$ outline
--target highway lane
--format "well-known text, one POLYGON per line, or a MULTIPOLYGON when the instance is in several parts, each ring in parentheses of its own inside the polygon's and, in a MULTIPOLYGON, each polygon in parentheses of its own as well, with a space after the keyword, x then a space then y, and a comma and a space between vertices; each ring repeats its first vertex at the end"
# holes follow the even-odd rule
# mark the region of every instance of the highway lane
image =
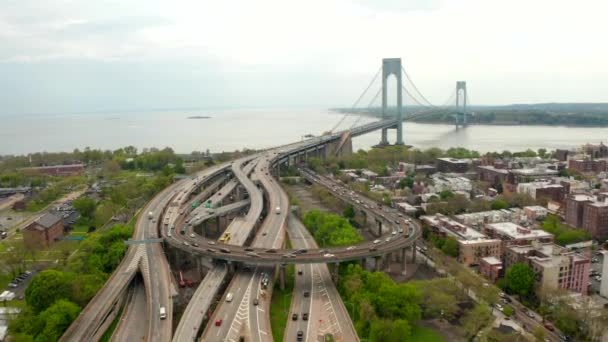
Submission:
MULTIPOLYGON (((135 275, 139 267, 139 261, 145 252, 141 245, 130 245, 120 264, 103 286, 61 337, 60 341, 81 341, 92 340, 97 333, 101 325, 114 305, 118 300, 120 296, 124 294, 127 287, 135 275)), ((166 206, 180 184, 176 183, 168 187, 153 198, 144 208, 143 212, 156 211, 166 206)), ((133 239, 142 239, 147 224, 148 218, 141 214, 135 225, 133 239)))
MULTIPOLYGON (((295 287, 292 299, 292 306, 289 314, 289 318, 284 337, 284 341, 296 341, 298 331, 302 331, 305 341, 315 341, 322 339, 324 335, 328 333, 333 335, 336 341, 359 341, 358 337, 349 315, 333 282, 327 264, 307 264, 297 266, 295 287), (309 317, 306 321, 302 318, 303 313, 308 313, 309 317), (298 319, 294 321, 292 317, 293 313, 298 313, 298 319), (302 295, 306 291, 310 293, 309 298, 302 295), (302 274, 298 275, 301 269, 302 274)), ((318 248, 316 241, 300 221, 294 215, 290 213, 287 229, 290 240, 294 248, 318 248)))
MULTIPOLYGON (((187 307, 174 337, 174 341, 193 341, 205 314, 219 290, 220 286, 227 274, 226 267, 217 265, 213 268, 203 280, 187 307), (190 313, 195 311, 202 313, 200 314, 191 315, 185 313, 190 313)), ((263 206, 263 198, 260 191, 255 184, 248 179, 248 174, 252 171, 256 164, 256 160, 252 157, 248 157, 237 160, 232 163, 232 172, 247 192, 249 196, 250 207, 245 218, 237 218, 232 221, 225 232, 230 232, 232 236, 229 244, 241 245, 246 241, 261 213, 263 206), (243 167, 243 163, 249 163, 243 167)), ((243 300, 244 292, 236 291, 234 301, 243 300)), ((246 277, 240 277, 237 282, 245 281, 246 277)), ((218 319, 214 317, 209 322, 214 322, 218 319)), ((233 278, 232 285, 236 281, 233 278)), ((206 241, 201 241, 201 243, 206 243, 206 241)), ((237 286, 237 291, 241 288, 237 286)), ((212 325, 208 323, 208 327, 212 325)))
POLYGON ((136 282, 131 290, 131 294, 126 305, 119 323, 111 339, 112 341, 121 342, 140 341, 145 338, 146 332, 146 326, 145 322, 141 320, 139 315, 146 310, 146 301, 145 288, 141 282, 136 282))
MULTIPOLYGON (((272 340, 268 313, 274 275, 274 267, 256 267, 250 272, 239 272, 234 276, 240 281, 232 281, 225 293, 232 293, 235 300, 239 300, 239 305, 233 305, 224 301, 219 304, 212 317, 211 324, 208 324, 202 337, 202 341, 238 341, 239 336, 247 336, 253 341, 267 341, 272 340), (254 307, 252 301, 256 298, 261 298, 260 284, 262 277, 262 273, 268 274, 270 282, 266 291, 266 300, 260 300, 259 305, 254 307), (221 319, 223 324, 218 327, 213 324, 221 319)), ((254 176, 261 184, 268 195, 269 205, 269 211, 251 246, 266 248, 277 248, 283 245, 284 239, 284 228, 288 210, 288 200, 286 195, 268 173, 269 160, 275 156, 271 153, 266 153, 259 159, 254 172, 254 176), (281 209, 276 213, 276 207, 281 209)), ((252 197, 252 207, 246 217, 247 224, 254 225, 262 211, 263 199, 260 192, 257 200, 252 197), (254 210, 260 213, 250 214, 254 210), (254 203, 260 206, 254 208, 254 203)), ((256 186, 242 173, 238 170, 232 169, 246 189, 259 192, 256 186)))

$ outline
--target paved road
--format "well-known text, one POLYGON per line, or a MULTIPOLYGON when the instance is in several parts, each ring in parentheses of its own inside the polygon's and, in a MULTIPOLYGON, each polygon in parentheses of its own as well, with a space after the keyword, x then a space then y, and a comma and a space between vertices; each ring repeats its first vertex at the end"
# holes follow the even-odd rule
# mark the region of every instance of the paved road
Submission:
POLYGON ((146 304, 145 289, 142 283, 136 282, 130 292, 131 292, 122 315, 120 322, 112 337, 112 341, 121 342, 127 342, 140 341, 144 339, 146 334, 146 326, 145 321, 141 320, 140 314, 146 310, 146 304))
MULTIPOLYGON (((359 341, 358 337, 349 315, 333 282, 328 268, 326 264, 297 265, 295 287, 292 299, 292 305, 289 312, 289 318, 284 337, 284 341, 296 341, 298 331, 302 331, 305 341, 320 341, 326 333, 333 334, 336 341, 359 341), (310 315, 307 321, 303 320, 303 313, 310 315), (295 312, 298 316, 297 321, 291 318, 295 312), (310 297, 304 297, 304 292, 310 292, 310 297), (302 274, 298 275, 300 270, 302 274)), ((313 237, 304 226, 294 215, 290 213, 287 230, 291 243, 295 248, 314 248, 318 247, 313 237)))

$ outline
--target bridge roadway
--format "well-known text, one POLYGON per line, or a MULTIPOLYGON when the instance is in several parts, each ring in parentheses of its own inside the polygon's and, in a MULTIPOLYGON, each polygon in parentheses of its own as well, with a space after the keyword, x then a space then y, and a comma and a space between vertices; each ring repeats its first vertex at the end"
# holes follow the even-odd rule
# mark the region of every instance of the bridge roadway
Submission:
MULTIPOLYGON (((294 290, 283 341, 296 341, 298 331, 303 331, 304 341, 316 341, 323 340, 323 336, 328 333, 332 334, 336 341, 359 341, 356 331, 332 279, 327 264, 305 264, 297 267, 294 290), (293 313, 298 314, 298 319, 294 321, 290 318, 293 313), (310 297, 304 297, 303 292, 310 292, 310 297), (308 320, 302 319, 306 312, 308 320)), ((316 241, 306 228, 294 214, 290 214, 287 227, 287 231, 291 244, 296 248, 317 248, 316 241)))

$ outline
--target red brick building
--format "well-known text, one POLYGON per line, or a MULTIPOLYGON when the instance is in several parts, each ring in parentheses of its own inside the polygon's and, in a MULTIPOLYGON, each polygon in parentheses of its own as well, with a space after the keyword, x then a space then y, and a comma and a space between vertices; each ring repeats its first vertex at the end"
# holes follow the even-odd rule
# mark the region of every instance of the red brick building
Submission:
POLYGON ((503 274, 503 264, 501 260, 497 258, 492 256, 493 257, 485 257, 480 259, 479 268, 479 272, 488 279, 495 283, 503 274))
POLYGON ((572 159, 568 161, 568 169, 575 170, 582 173, 595 172, 601 172, 606 171, 606 160, 578 159, 576 160, 572 159))
POLYGON ((84 164, 73 164, 69 165, 61 165, 51 166, 35 167, 31 167, 19 169, 21 171, 26 171, 37 172, 52 176, 70 176, 79 175, 84 172, 84 164))
POLYGON ((35 221, 22 230, 23 234, 24 243, 27 248, 46 248, 53 244, 57 238, 63 236, 64 227, 63 220, 59 217, 50 213, 46 213, 35 221))
POLYGON ((608 201, 605 199, 599 199, 593 196, 577 194, 579 195, 572 195, 566 198, 565 209, 565 219, 567 224, 574 227, 581 228, 589 232, 593 238, 601 238, 608 237, 608 201))

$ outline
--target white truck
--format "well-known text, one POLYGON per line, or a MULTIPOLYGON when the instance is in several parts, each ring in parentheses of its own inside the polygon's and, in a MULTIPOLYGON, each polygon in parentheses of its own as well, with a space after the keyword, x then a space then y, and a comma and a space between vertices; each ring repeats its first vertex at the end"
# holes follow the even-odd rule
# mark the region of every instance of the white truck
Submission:
POLYGON ((159 316, 161 320, 167 319, 166 318, 166 308, 162 306, 159 309, 159 316))
POLYGON ((154 214, 151 210, 148 214, 148 218, 151 219, 153 219, 154 215, 154 214))
POLYGON ((281 208, 280 207, 276 207, 275 212, 276 214, 280 214, 281 210, 281 208))

